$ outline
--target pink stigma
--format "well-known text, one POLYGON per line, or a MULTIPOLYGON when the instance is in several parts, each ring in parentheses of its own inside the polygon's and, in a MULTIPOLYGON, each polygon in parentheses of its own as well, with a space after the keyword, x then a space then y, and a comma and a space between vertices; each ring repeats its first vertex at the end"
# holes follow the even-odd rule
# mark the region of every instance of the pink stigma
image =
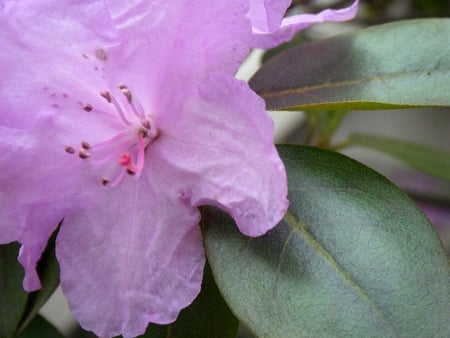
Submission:
POLYGON ((130 154, 126 153, 124 153, 120 155, 119 160, 119 164, 126 167, 130 165, 132 163, 132 159, 130 154))
POLYGON ((146 146, 144 140, 144 135, 141 133, 139 133, 138 140, 138 147, 137 160, 134 164, 132 158, 129 153, 124 153, 120 155, 119 160, 119 164, 125 167, 128 173, 133 175, 136 174, 140 174, 144 166, 145 150, 146 146))

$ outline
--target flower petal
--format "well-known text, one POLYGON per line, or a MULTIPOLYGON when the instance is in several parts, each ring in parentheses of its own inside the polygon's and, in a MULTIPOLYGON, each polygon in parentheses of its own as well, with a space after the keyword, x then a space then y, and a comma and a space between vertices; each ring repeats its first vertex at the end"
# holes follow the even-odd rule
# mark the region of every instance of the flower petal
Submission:
POLYGON ((286 1, 282 1, 283 5, 279 4, 275 1, 264 2, 264 4, 259 0, 250 0, 251 6, 257 8, 250 13, 252 22, 254 38, 253 42, 253 46, 259 48, 271 48, 276 46, 293 38, 296 33, 314 24, 329 21, 336 22, 349 20, 355 17, 358 9, 358 0, 357 0, 350 6, 346 8, 337 10, 326 9, 316 14, 302 14, 290 16, 280 20, 285 12, 279 12, 286 6, 286 1), (257 14, 261 17, 265 11, 267 17, 267 21, 262 23, 260 19, 256 21, 257 14), (278 27, 275 23, 279 23, 278 27), (277 7, 275 9, 275 3, 277 7))
POLYGON ((151 164, 138 180, 128 177, 110 192, 105 187, 101 187, 102 192, 92 195, 91 202, 67 215, 61 227, 57 240, 57 255, 61 268, 61 280, 63 291, 76 318, 85 329, 94 331, 99 336, 109 337, 122 334, 126 337, 132 337, 143 334, 149 322, 166 324, 175 320, 180 310, 192 302, 200 290, 204 260, 204 255, 199 227, 199 211, 168 193, 170 183, 159 177, 157 164, 151 164))
POLYGON ((39 277, 36 270, 37 264, 44 250, 51 235, 58 225, 61 220, 61 210, 52 205, 46 204, 35 204, 26 210, 27 213, 26 222, 23 227, 24 229, 18 240, 22 245, 20 250, 18 259, 24 268, 25 272, 25 276, 23 282, 23 286, 26 291, 34 291, 40 289, 41 285, 39 277))
MULTIPOLYGON (((117 43, 116 30, 102 1, 93 1, 87 0, 62 2, 57 0, 41 1, 23 1, 5 0, 0 10, 0 26, 2 33, 0 37, 0 74, 0 125, 21 128, 30 127, 42 115, 53 109, 51 98, 62 95, 68 96, 82 92, 91 91, 97 93, 103 80, 98 65, 93 65, 88 58, 95 59, 95 53, 98 48, 117 43)), ((77 94, 79 101, 83 97, 77 94)))
POLYGON ((280 26, 285 13, 293 0, 249 0, 250 7, 247 16, 250 19, 253 33, 267 33, 276 31, 280 26))
POLYGON ((152 108, 163 106, 181 95, 174 96, 173 93, 183 93, 185 89, 196 84, 209 73, 222 72, 233 76, 248 53, 252 37, 250 24, 246 17, 248 6, 247 0, 235 0, 221 1, 199 0, 188 1, 182 0, 158 0, 154 1, 137 0, 132 3, 116 0, 108 2, 113 20, 120 31, 122 44, 108 49, 109 59, 105 66, 111 68, 116 75, 116 80, 124 82, 141 97, 148 99, 152 108), (135 89, 135 83, 142 85, 135 89))
POLYGON ((177 115, 168 113, 155 122, 161 127, 161 136, 150 149, 149 158, 156 157, 163 158, 174 168, 171 174, 173 185, 179 187, 179 194, 191 199, 192 205, 196 206, 204 204, 216 205, 230 213, 243 233, 252 236, 261 235, 276 225, 284 215, 287 208, 287 184, 285 170, 273 143, 273 123, 265 110, 264 102, 243 82, 228 77, 216 75, 208 78, 202 82, 183 106, 176 109, 177 115), (176 127, 172 122, 177 120, 176 127))
MULTIPOLYGON (((28 291, 33 291, 40 288, 40 283, 36 270, 36 265, 40 258, 50 236, 64 216, 66 209, 73 201, 72 197, 78 190, 78 184, 73 184, 74 172, 75 166, 69 164, 63 150, 56 152, 51 147, 55 134, 51 128, 46 128, 44 123, 39 123, 35 128, 29 129, 27 133, 23 131, 0 126, 0 132, 2 136, 0 140, 0 167, 2 171, 0 178, 0 209, 2 213, 0 220, 0 243, 7 243, 13 241, 19 241, 22 245, 19 255, 19 260, 25 268, 24 289, 28 291), (64 165, 67 165, 68 170, 64 170, 64 165)), ((46 124, 49 127, 53 124, 46 124)))

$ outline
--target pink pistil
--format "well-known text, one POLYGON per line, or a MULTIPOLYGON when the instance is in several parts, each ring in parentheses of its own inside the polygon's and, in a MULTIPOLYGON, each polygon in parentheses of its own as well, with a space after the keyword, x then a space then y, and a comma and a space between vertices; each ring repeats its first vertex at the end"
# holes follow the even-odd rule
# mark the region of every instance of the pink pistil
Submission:
POLYGON ((145 147, 144 136, 140 133, 138 137, 138 150, 136 163, 133 162, 132 157, 129 153, 124 153, 120 155, 119 160, 119 164, 125 167, 127 171, 131 174, 140 174, 144 166, 145 151, 145 147))

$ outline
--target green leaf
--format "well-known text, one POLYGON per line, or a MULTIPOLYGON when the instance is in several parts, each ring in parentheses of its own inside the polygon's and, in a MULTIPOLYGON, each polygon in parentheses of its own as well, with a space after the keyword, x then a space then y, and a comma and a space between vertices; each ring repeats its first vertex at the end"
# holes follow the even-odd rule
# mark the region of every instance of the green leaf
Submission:
POLYGON ((43 254, 38 263, 37 270, 41 281, 42 287, 38 290, 29 294, 19 327, 18 327, 17 332, 21 332, 26 327, 57 288, 59 284, 59 266, 56 259, 55 248, 55 243, 58 230, 56 230, 51 237, 43 254))
POLYGON ((390 138, 376 136, 364 134, 354 133, 349 136, 348 145, 353 146, 360 146, 376 150, 382 152, 402 161, 408 165, 418 170, 443 179, 450 180, 450 153, 445 151, 413 143, 390 138))
POLYGON ((209 265, 206 265, 203 280, 202 289, 199 295, 195 300, 192 305, 185 309, 181 312, 177 321, 169 325, 150 325, 146 333, 143 337, 160 338, 235 338, 238 330, 238 321, 231 312, 218 290, 211 272, 209 265))
POLYGON ((450 271, 448 262, 437 234, 424 216, 407 196, 379 174, 355 161, 335 152, 304 146, 283 146, 278 149, 288 171, 290 208, 285 218, 279 225, 262 237, 250 238, 239 233, 231 219, 219 210, 208 208, 204 219, 208 221, 204 229, 205 247, 216 282, 233 312, 259 337, 448 337, 450 330, 450 271))
POLYGON ((29 324, 25 330, 17 338, 64 338, 64 336, 51 324, 44 318, 39 315, 34 317, 34 318, 29 324))
POLYGON ((10 244, 0 246, 0 337, 12 337, 18 324, 20 321, 27 299, 27 293, 23 290, 22 283, 24 274, 21 266, 17 261, 19 247, 19 243, 12 243, 10 244))
POLYGON ((305 44, 282 53, 265 63, 250 81, 252 88, 265 99, 268 109, 278 110, 313 109, 327 110, 376 109, 430 106, 450 106, 450 97, 448 89, 450 85, 450 19, 422 19, 395 22, 377 26, 334 37, 324 40, 305 44))

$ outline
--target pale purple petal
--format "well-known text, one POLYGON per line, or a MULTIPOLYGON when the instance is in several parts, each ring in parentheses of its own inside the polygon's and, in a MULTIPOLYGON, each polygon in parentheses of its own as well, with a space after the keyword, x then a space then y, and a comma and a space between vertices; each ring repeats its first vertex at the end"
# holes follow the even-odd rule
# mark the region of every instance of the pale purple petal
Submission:
POLYGON ((48 239, 57 226, 61 219, 58 211, 54 209, 52 205, 40 204, 28 205, 22 204, 16 205, 12 200, 3 200, 3 196, 0 196, 0 206, 4 212, 2 212, 2 218, 0 221, 0 244, 2 244, 17 240, 22 244, 19 253, 18 259, 24 269, 25 275, 23 281, 23 288, 27 291, 34 291, 40 288, 41 284, 36 270, 37 264, 47 243, 48 239))
POLYGON ((0 125, 21 128, 32 126, 39 117, 57 109, 58 101, 63 97, 78 96, 78 101, 83 99, 82 93, 91 91, 96 93, 102 80, 100 65, 94 65, 90 60, 95 59, 96 50, 117 44, 116 30, 102 1, 67 1, 63 3, 57 0, 47 1, 6 1, 0 11, 1 34, 0 35, 0 74, 0 125))
MULTIPOLYGON (((19 256, 19 260, 24 267, 25 277, 23 282, 25 291, 33 291, 40 288, 40 282, 36 272, 36 266, 51 234, 55 229, 64 216, 70 203, 67 197, 76 192, 78 185, 73 183, 75 178, 74 171, 70 170, 73 166, 66 170, 62 167, 55 166, 55 163, 63 164, 67 163, 65 156, 58 156, 51 147, 54 134, 50 128, 45 128, 45 123, 39 123, 37 127, 29 130, 28 134, 22 130, 0 127, 2 137, 0 141, 0 150, 2 154, 0 161, 2 172, 0 176, 0 210, 2 210, 2 216, 0 220, 0 243, 7 243, 13 241, 19 241, 22 245, 19 256)), ((60 153, 65 154, 61 148, 60 153)))
POLYGON ((286 12, 292 1, 293 0, 250 0, 249 3, 250 7, 247 16, 250 19, 253 33, 266 33, 273 32, 279 29, 283 18, 286 12))
POLYGON ((0 210, 2 211, 0 221, 0 244, 6 244, 17 240, 20 234, 21 228, 21 224, 25 223, 26 214, 18 208, 14 208, 13 202, 9 199, 7 195, 4 191, 0 191, 0 210))
POLYGON ((19 261, 23 266, 25 274, 23 281, 23 286, 26 291, 34 291, 40 288, 41 284, 36 270, 37 264, 47 243, 48 239, 56 228, 61 218, 61 213, 54 205, 42 203, 37 203, 30 205, 24 204, 14 200, 6 198, 0 193, 0 206, 2 211, 2 217, 0 221, 0 244, 2 244, 17 240, 22 244, 19 253, 19 261))
POLYGON ((0 74, 0 152, 0 169, 1 242, 18 240, 22 245, 19 259, 26 270, 24 285, 27 290, 39 288, 39 282, 35 267, 48 239, 60 220, 64 219, 57 243, 57 255, 61 265, 61 282, 71 308, 82 325, 102 336, 123 335, 129 337, 144 333, 148 322, 165 324, 174 320, 182 308, 190 304, 199 291, 204 258, 198 223, 198 205, 209 204, 221 207, 233 216, 242 232, 254 236, 266 232, 281 219, 287 207, 285 171, 272 142, 273 125, 265 111, 264 102, 244 84, 231 77, 252 43, 251 27, 246 15, 248 9, 246 0, 215 1, 112 1, 7 1, 0 5, 0 74), (137 170, 122 161, 122 154, 135 158, 137 170))
POLYGON ((27 136, 12 129, 0 126, 0 152, 3 156, 0 156, 0 167, 2 172, 0 176, 0 209, 1 213, 0 222, 0 244, 8 243, 17 240, 21 232, 21 225, 25 223, 26 216, 22 208, 18 208, 18 201, 11 196, 14 189, 11 189, 13 184, 17 186, 18 181, 17 179, 22 173, 21 169, 25 169, 27 167, 17 168, 16 165, 17 159, 20 159, 20 153, 18 156, 17 151, 26 143, 27 136))
POLYGON ((64 293, 75 316, 85 329, 94 331, 99 336, 108 337, 122 334, 126 337, 132 337, 143 334, 149 322, 166 324, 175 320, 180 310, 191 303, 200 290, 204 260, 204 256, 199 226, 199 212, 181 199, 173 196, 170 192, 171 183, 164 179, 162 165, 156 161, 150 164, 139 180, 125 180, 113 190, 100 186, 103 192, 93 196, 91 202, 66 216, 57 239, 57 255, 61 268, 61 282, 64 293))
POLYGON ((108 1, 111 15, 120 32, 121 45, 107 49, 109 59, 105 63, 106 69, 113 69, 116 81, 124 82, 141 97, 145 97, 155 114, 162 113, 156 109, 180 98, 185 89, 195 85, 208 74, 217 72, 226 73, 233 76, 248 53, 252 37, 251 28, 246 17, 248 6, 247 0, 212 1, 208 0, 187 1, 183 0, 160 0, 154 1, 142 0, 134 1, 131 5, 126 1, 108 1), (132 85, 139 82, 139 86, 132 85))
POLYGON ((170 114, 164 115, 157 120, 161 128, 161 136, 150 150, 150 159, 153 152, 159 151, 158 156, 169 162, 174 169, 172 183, 179 188, 179 194, 191 199, 193 205, 208 204, 218 206, 230 213, 243 233, 252 236, 261 235, 276 225, 284 215, 287 208, 287 187, 285 171, 272 140, 273 123, 266 112, 263 100, 251 91, 246 83, 223 76, 211 76, 199 85, 197 90, 178 111, 178 115, 170 114), (177 120, 176 126, 170 124, 173 119, 177 120))
POLYGON ((25 276, 23 282, 23 286, 26 291, 35 291, 41 287, 40 279, 36 271, 37 264, 47 244, 49 238, 58 225, 61 220, 61 210, 52 205, 35 203, 27 212, 26 222, 24 225, 24 229, 18 240, 22 245, 20 249, 18 259, 24 268, 25 272, 25 276))
POLYGON ((286 1, 282 1, 283 7, 275 1, 263 2, 259 0, 250 0, 251 7, 258 7, 258 10, 250 11, 254 37, 253 46, 260 48, 271 48, 284 42, 291 40, 296 33, 314 24, 329 21, 333 22, 346 21, 355 17, 358 9, 358 0, 350 6, 346 8, 337 10, 327 9, 322 11, 317 14, 300 14, 287 17, 282 20, 281 19, 285 12, 280 12, 284 7, 286 1), (267 20, 265 25, 261 24, 259 18, 266 13, 267 20), (259 17, 258 20, 255 19, 257 13, 259 17), (275 23, 279 23, 278 27, 275 23))

